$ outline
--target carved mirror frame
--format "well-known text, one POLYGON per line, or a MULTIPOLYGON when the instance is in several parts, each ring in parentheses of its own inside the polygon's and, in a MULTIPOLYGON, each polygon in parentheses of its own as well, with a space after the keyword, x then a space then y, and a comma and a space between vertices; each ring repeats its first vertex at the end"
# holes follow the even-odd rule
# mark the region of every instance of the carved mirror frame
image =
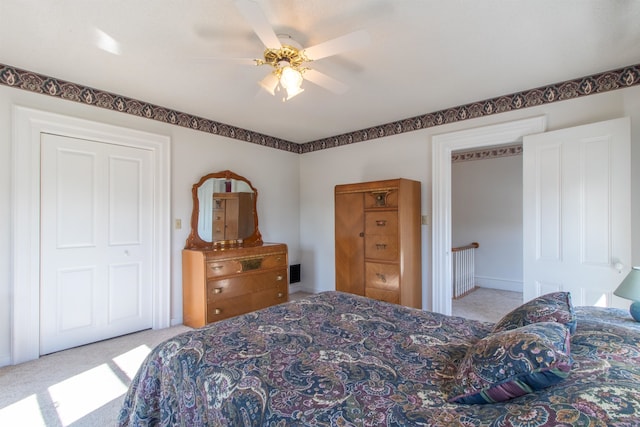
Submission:
POLYGON ((185 249, 212 249, 239 246, 245 247, 250 246, 258 246, 263 244, 262 236, 258 228, 257 204, 258 192, 248 179, 229 170, 218 172, 205 175, 196 183, 192 187, 193 208, 191 219, 191 230, 185 245, 185 249), (198 195, 199 188, 209 179, 215 179, 236 180, 245 182, 253 192, 253 215, 254 229, 253 234, 245 238, 234 241, 205 241, 199 234, 200 203, 198 195))

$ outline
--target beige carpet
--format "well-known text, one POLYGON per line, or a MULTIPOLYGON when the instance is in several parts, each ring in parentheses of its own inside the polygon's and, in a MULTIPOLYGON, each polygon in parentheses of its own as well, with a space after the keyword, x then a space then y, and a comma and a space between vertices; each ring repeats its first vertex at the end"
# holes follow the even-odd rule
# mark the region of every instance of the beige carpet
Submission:
MULTIPOLYGON (((452 315, 488 322, 496 322, 505 314, 522 304, 522 293, 509 291, 498 290, 478 287, 463 298, 452 301, 452 315)), ((290 295, 290 299, 303 298, 312 294, 302 291, 290 295)))
POLYGON ((191 329, 183 325, 160 330, 148 330, 44 356, 37 360, 14 366, 0 368, 0 426, 32 427, 45 426, 69 426, 78 427, 111 426, 115 425, 124 394, 141 363, 151 349, 164 340, 191 329))
POLYGON ((522 304, 522 293, 484 288, 478 288, 462 298, 452 300, 452 315, 478 320, 490 322, 496 322, 508 312, 522 304))

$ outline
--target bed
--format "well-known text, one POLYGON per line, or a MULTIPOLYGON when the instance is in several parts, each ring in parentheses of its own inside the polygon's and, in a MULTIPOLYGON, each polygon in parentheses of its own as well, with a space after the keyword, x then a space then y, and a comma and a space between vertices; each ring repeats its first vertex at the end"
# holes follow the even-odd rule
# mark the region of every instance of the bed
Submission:
POLYGON ((640 426, 640 326, 624 310, 589 307, 573 307, 568 293, 553 293, 528 302, 495 324, 417 310, 332 290, 212 324, 169 339, 151 351, 130 385, 119 416, 119 426, 160 425, 209 426, 640 426))

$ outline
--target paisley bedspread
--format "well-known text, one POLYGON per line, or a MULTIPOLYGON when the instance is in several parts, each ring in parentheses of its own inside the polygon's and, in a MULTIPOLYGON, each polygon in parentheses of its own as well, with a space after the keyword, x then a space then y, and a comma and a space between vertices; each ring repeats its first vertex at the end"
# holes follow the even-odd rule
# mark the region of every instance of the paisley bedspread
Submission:
POLYGON ((504 402, 488 404, 458 404, 447 402, 456 368, 468 349, 491 332, 492 324, 412 309, 339 292, 326 292, 301 300, 287 303, 219 322, 177 336, 156 347, 140 368, 127 393, 119 418, 119 426, 163 425, 202 426, 610 426, 640 426, 640 323, 634 322, 625 310, 577 307, 577 329, 571 337, 572 367, 567 378, 551 387, 504 402))

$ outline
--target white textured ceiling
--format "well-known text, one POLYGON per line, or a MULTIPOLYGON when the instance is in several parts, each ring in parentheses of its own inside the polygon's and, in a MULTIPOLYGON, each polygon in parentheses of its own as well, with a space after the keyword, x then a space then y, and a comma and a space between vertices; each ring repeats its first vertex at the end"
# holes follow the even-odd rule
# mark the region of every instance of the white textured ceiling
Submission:
POLYGON ((640 63, 640 0, 257 0, 276 33, 288 34, 306 47, 361 29, 369 31, 371 45, 342 55, 325 58, 312 63, 312 67, 350 86, 348 91, 340 96, 305 81, 305 92, 285 103, 261 90, 256 83, 268 73, 268 68, 242 64, 224 58, 261 58, 264 47, 230 0, 0 0, 0 63, 122 95, 298 143, 312 141, 472 102, 640 63), (99 32, 113 38, 120 53, 111 53, 98 47, 99 32))

